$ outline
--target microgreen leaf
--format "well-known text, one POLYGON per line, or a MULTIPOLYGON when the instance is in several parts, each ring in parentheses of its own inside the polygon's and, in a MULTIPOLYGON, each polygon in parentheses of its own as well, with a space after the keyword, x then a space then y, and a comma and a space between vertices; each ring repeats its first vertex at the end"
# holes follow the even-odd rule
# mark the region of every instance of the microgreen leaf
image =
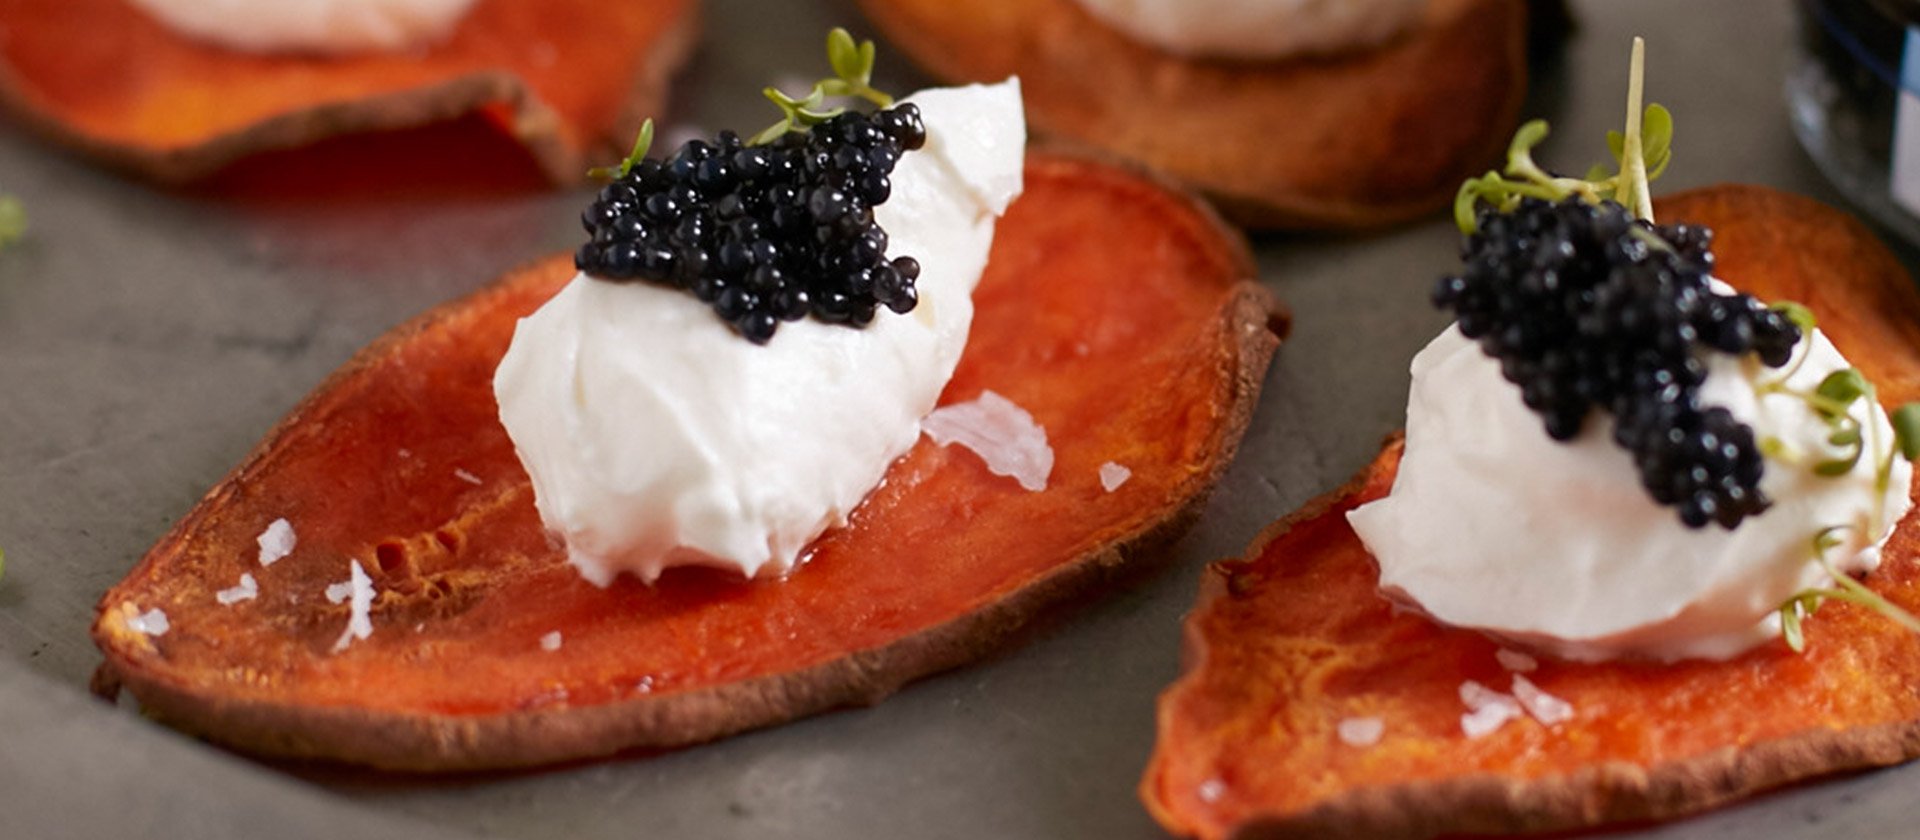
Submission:
POLYGON ((1847 530, 1849 526, 1829 526, 1818 531, 1813 538, 1812 545, 1816 557, 1824 557, 1825 552, 1841 544, 1843 540, 1839 535, 1847 530))
MULTIPOLYGON (((843 28, 837 27, 828 33, 827 48, 830 66, 840 79, 858 79, 862 73, 862 53, 850 32, 843 28)), ((872 65, 868 64, 866 69, 870 70, 872 65)))
POLYGON ((871 78, 877 59, 877 46, 871 41, 857 42, 847 30, 835 27, 828 35, 826 46, 829 64, 835 76, 817 81, 804 97, 797 98, 770 87, 762 93, 783 112, 783 119, 747 140, 748 145, 764 145, 790 132, 802 132, 846 112, 845 106, 826 107, 827 98, 860 98, 882 108, 891 107, 894 97, 871 87, 871 78))
POLYGON ((1863 449, 1856 447, 1849 457, 1818 462, 1814 467, 1814 471, 1818 476, 1831 478, 1842 476, 1851 472, 1861 459, 1863 449))
POLYGON ((0 249, 10 245, 19 240, 26 232, 28 221, 24 205, 14 196, 0 196, 0 249))
POLYGON ((643 160, 649 150, 654 137, 654 121, 649 118, 643 122, 631 152, 617 167, 596 167, 588 170, 588 177, 596 180, 609 182, 623 178, 630 173, 633 167, 643 160))
POLYGON ((1821 381, 1814 391, 1817 395, 1842 406, 1850 406, 1867 392, 1868 386, 1864 378, 1856 368, 1845 368, 1831 373, 1821 381))
POLYGON ((1671 154, 1661 157, 1657 162, 1650 163, 1647 174, 1647 181, 1657 180, 1665 171, 1671 160, 1671 154))
POLYGON ((1799 327, 1803 333, 1811 333, 1817 323, 1817 319, 1811 310, 1797 302, 1786 300, 1779 300, 1771 304, 1770 308, 1784 316, 1792 323, 1799 327))
POLYGON ((1828 444, 1838 447, 1859 445, 1861 441, 1861 432, 1859 426, 1847 425, 1836 430, 1829 435, 1828 444))
POLYGON ((1611 153, 1617 164, 1624 156, 1624 134, 1616 130, 1609 130, 1606 134, 1606 142, 1611 153))
POLYGON ((1920 403, 1908 403, 1899 407, 1891 414, 1890 418, 1894 431, 1896 446, 1902 455, 1910 461, 1920 460, 1920 403))
POLYGON ((865 41, 860 46, 860 55, 861 69, 858 80, 863 86, 871 83, 872 72, 877 63, 877 48, 873 41, 865 41))
POLYGON ((1673 133, 1673 120, 1670 111, 1657 103, 1646 105, 1642 123, 1643 152, 1649 168, 1649 179, 1655 177, 1654 171, 1663 170, 1670 159, 1673 133))

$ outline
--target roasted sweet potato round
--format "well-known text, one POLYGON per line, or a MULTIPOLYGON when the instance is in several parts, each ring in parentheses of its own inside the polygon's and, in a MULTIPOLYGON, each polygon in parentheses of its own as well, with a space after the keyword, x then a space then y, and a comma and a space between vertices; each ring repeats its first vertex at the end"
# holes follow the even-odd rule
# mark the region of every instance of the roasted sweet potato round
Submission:
POLYGON ((1145 162, 1204 191, 1234 220, 1258 227, 1362 228, 1404 221, 1442 208, 1463 179, 1493 162, 1516 121, 1526 85, 1526 4, 1521 0, 1435 0, 1417 28, 1385 46, 1340 56, 1267 62, 1190 60, 1137 43, 1093 18, 1073 0, 861 0, 862 7, 887 37, 941 79, 976 82, 1020 75, 1031 121, 1038 130, 1145 162))
POLYGON ((553 183, 578 183, 590 157, 604 158, 629 141, 641 118, 662 109, 667 79, 692 51, 699 9, 697 0, 608 3, 589 0, 479 0, 445 42, 421 50, 336 56, 242 53, 182 37, 121 0, 0 0, 0 99, 48 136, 114 166, 161 181, 178 182, 199 178, 251 153, 295 147, 337 135, 408 128, 477 114, 522 144, 553 183))
MULTIPOLYGON (((1474 631, 1448 628, 1395 608, 1377 594, 1377 567, 1346 522, 1345 512, 1390 490, 1401 449, 1396 440, 1351 483, 1270 527, 1242 559, 1210 566, 1199 605, 1186 624, 1187 672, 1160 698, 1158 742, 1140 790, 1148 809, 1170 832, 1193 837, 1413 837, 1550 831, 1680 815, 1810 776, 1920 757, 1920 636, 1853 604, 1827 603, 1805 623, 1806 654, 1772 643, 1725 662, 1579 664, 1544 660, 1529 680, 1572 705, 1574 717, 1552 727, 1521 719, 1477 740, 1462 735, 1460 685, 1470 678, 1504 692, 1510 678, 1494 656, 1499 645, 1474 631), (1372 747, 1349 746, 1335 730, 1348 717, 1380 717, 1385 733, 1372 747)), ((1813 201, 1756 187, 1720 187, 1680 194, 1659 204, 1660 218, 1713 226, 1719 277, 1762 298, 1798 300, 1813 309, 1837 346, 1876 384, 1888 405, 1920 399, 1920 296, 1897 261, 1857 221, 1813 201)), ((1908 610, 1920 610, 1920 519, 1911 513, 1899 524, 1869 585, 1908 610)))
POLYGON ((973 453, 919 442, 842 528, 826 533, 787 580, 751 581, 709 570, 674 569, 652 587, 625 577, 604 590, 583 581, 542 531, 527 478, 497 417, 490 378, 516 323, 574 274, 566 257, 540 263, 394 330, 329 379, 103 598, 94 633, 110 668, 156 717, 223 743, 269 755, 317 757, 421 771, 527 765, 707 739, 889 694, 906 681, 980 656, 1042 610, 1071 600, 1182 531, 1232 455, 1286 320, 1269 295, 1254 283, 1245 243, 1199 203, 1134 172, 1078 158, 1033 155, 1025 192, 1000 223, 967 351, 942 400, 971 400, 988 387, 1026 408, 1047 431, 1057 457, 1049 486, 1035 493, 990 472, 973 453), (371 636, 334 652, 350 611, 323 596, 358 560, 377 587, 371 636), (269 567, 258 566, 255 539, 278 517, 294 526, 298 548, 269 567), (248 572, 258 581, 259 598, 223 606, 215 597, 248 572), (165 635, 145 635, 130 618, 158 608, 170 619, 165 635), (1098 469, 1110 460, 1132 469, 1130 481, 1108 493, 1098 469))

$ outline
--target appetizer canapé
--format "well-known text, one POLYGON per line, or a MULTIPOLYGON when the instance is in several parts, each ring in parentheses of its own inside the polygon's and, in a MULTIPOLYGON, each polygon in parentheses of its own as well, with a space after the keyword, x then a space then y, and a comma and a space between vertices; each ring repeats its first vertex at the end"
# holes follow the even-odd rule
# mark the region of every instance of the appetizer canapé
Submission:
MULTIPOLYGON (((1013 86, 925 91, 872 116, 836 117, 825 96, 778 97, 787 118, 755 143, 730 135, 689 143, 663 161, 630 158, 586 215, 593 241, 396 329, 326 382, 105 597, 95 631, 110 670, 160 719, 245 750, 425 770, 527 765, 698 741, 884 696, 909 679, 960 664, 1006 641, 1034 615, 1083 595, 1182 530, 1232 454, 1285 319, 1251 277, 1245 244, 1197 202, 1137 172, 1073 156, 1022 153, 1013 86)), ((835 73, 817 93, 863 88, 872 53, 836 36, 835 73)))
POLYGON ((1277 524, 1241 561, 1216 565, 1187 628, 1191 669, 1161 698, 1159 743, 1141 790, 1148 807, 1171 831, 1203 837, 1306 833, 1339 825, 1369 837, 1548 831, 1681 814, 1810 775, 1906 760, 1920 750, 1920 636, 1910 612, 1920 601, 1911 497, 1917 409, 1883 410, 1920 396, 1920 299, 1896 261, 1857 223, 1810 201, 1755 188, 1724 187, 1682 195, 1655 206, 1646 186, 1670 156, 1671 119, 1662 108, 1640 109, 1637 44, 1628 130, 1614 140, 1620 171, 1573 179, 1545 172, 1530 157, 1546 126, 1527 125, 1515 139, 1506 172, 1470 180, 1460 195, 1466 266, 1434 292, 1457 322, 1416 358, 1407 429, 1352 483, 1277 524))

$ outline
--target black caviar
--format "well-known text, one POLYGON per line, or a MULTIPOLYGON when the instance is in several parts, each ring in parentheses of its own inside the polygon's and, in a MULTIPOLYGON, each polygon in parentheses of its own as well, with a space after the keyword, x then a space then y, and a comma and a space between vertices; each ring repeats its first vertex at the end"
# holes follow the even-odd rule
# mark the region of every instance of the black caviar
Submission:
POLYGON ((870 114, 846 112, 801 132, 786 133, 767 145, 748 146, 732 131, 721 131, 713 141, 691 140, 665 160, 644 159, 603 190, 581 219, 592 239, 576 251, 576 267, 598 278, 616 281, 640 280, 689 291, 746 338, 759 344, 771 340, 780 322, 807 317, 857 327, 870 323, 881 305, 900 314, 915 308, 920 265, 912 256, 887 257, 888 235, 875 221, 873 210, 892 195, 891 175, 902 154, 923 147, 927 136, 917 106, 906 103, 870 114))
POLYGON ((1769 368, 1787 364, 1801 335, 1800 327, 1747 294, 1716 292, 1707 281, 1714 264, 1710 229, 1688 225, 1651 226, 1612 201, 1594 204, 1572 197, 1555 202, 1527 197, 1509 214, 1481 208, 1477 230, 1463 244, 1463 272, 1439 280, 1432 297, 1437 306, 1454 311, 1460 331, 1500 362, 1505 378, 1519 387, 1525 404, 1542 417, 1548 435, 1562 441, 1576 437, 1593 407, 1613 414, 1613 439, 1631 453, 1645 489, 1662 505, 1674 506, 1689 528, 1716 522, 1729 529, 1771 504, 1758 487, 1764 464, 1752 431, 1723 408, 1700 406, 1697 392, 1707 373, 1703 353, 1754 354, 1769 368))

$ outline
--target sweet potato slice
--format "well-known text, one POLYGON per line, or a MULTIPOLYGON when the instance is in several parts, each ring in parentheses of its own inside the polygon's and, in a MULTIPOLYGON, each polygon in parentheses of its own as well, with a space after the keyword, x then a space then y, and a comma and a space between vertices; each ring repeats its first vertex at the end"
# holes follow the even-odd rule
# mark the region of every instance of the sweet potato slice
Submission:
POLYGON ((1021 76, 1031 122, 1042 131, 1148 163, 1204 191, 1238 222, 1261 227, 1363 228, 1400 222, 1439 209, 1453 196, 1461 180, 1493 162, 1515 123, 1525 88, 1526 7, 1522 0, 1433 0, 1425 22, 1385 47, 1341 56, 1268 62, 1188 60, 1138 43, 1090 17, 1074 0, 860 0, 863 9, 888 37, 938 77, 972 81, 1021 76))
POLYGON ((1245 243, 1200 204, 1133 172, 1075 158, 1035 155, 1027 166, 1027 190, 1000 225, 967 351, 943 400, 970 400, 989 387, 1028 409, 1048 431, 1057 459, 1048 489, 1029 493, 967 452, 920 441, 842 528, 823 536, 788 580, 751 582, 709 570, 673 569, 652 588, 625 577, 605 590, 584 582, 542 532, 527 479, 498 420, 489 380, 516 323, 574 274, 567 257, 545 261, 411 322, 372 345, 316 391, 103 598, 94 632, 111 668, 154 715, 242 750, 426 771, 527 765, 707 739, 848 704, 875 702, 912 678, 963 663, 1001 642, 1037 612, 1077 596, 1183 530, 1235 449, 1286 320, 1252 275, 1245 243), (361 562, 377 586, 372 636, 333 653, 350 613, 322 596, 327 585, 348 579, 350 559, 361 562), (283 516, 299 535, 295 553, 265 569, 256 564, 255 536, 283 516), (248 572, 258 580, 259 598, 222 607, 214 596, 248 572), (170 618, 167 633, 144 636, 127 618, 157 608, 170 618), (1097 476, 1107 460, 1132 468, 1132 479, 1108 494, 1097 476), (562 646, 545 651, 542 638, 557 630, 562 646))
MULTIPOLYGON (((1187 671, 1160 699, 1158 742, 1140 791, 1151 814, 1175 834, 1207 838, 1342 836, 1393 837, 1545 831, 1676 816, 1812 775, 1899 762, 1920 755, 1920 638, 1863 608, 1829 602, 1806 623, 1806 654, 1772 643, 1729 662, 1577 664, 1544 660, 1530 680, 1573 705, 1573 719, 1550 727, 1522 718, 1476 741, 1461 734, 1459 686, 1468 678, 1505 692, 1510 682, 1488 638, 1396 610, 1376 593, 1377 569, 1343 515, 1390 490, 1401 448, 1395 440, 1353 482, 1273 525, 1243 559, 1212 565, 1185 634, 1187 671), (1378 717, 1386 723, 1382 739, 1371 747, 1351 747, 1337 737, 1337 723, 1349 717, 1378 717)), ((1722 278, 1765 299, 1797 299, 1813 308, 1842 351, 1879 385, 1889 404, 1920 398, 1920 298, 1899 264, 1858 222, 1810 200, 1754 187, 1716 187, 1662 201, 1660 217, 1712 225, 1722 278)), ((1920 609, 1920 521, 1910 514, 1899 526, 1870 585, 1909 610, 1920 609)))
POLYGON ((610 158, 645 116, 663 107, 667 78, 690 54, 697 28, 698 0, 608 3, 591 0, 479 0, 445 42, 415 51, 330 57, 239 52, 185 38, 121 0, 0 0, 0 97, 31 124, 56 140, 118 167, 167 183, 194 180, 254 152, 295 147, 335 135, 409 128, 478 113, 522 145, 553 183, 579 182, 588 158, 610 158))

